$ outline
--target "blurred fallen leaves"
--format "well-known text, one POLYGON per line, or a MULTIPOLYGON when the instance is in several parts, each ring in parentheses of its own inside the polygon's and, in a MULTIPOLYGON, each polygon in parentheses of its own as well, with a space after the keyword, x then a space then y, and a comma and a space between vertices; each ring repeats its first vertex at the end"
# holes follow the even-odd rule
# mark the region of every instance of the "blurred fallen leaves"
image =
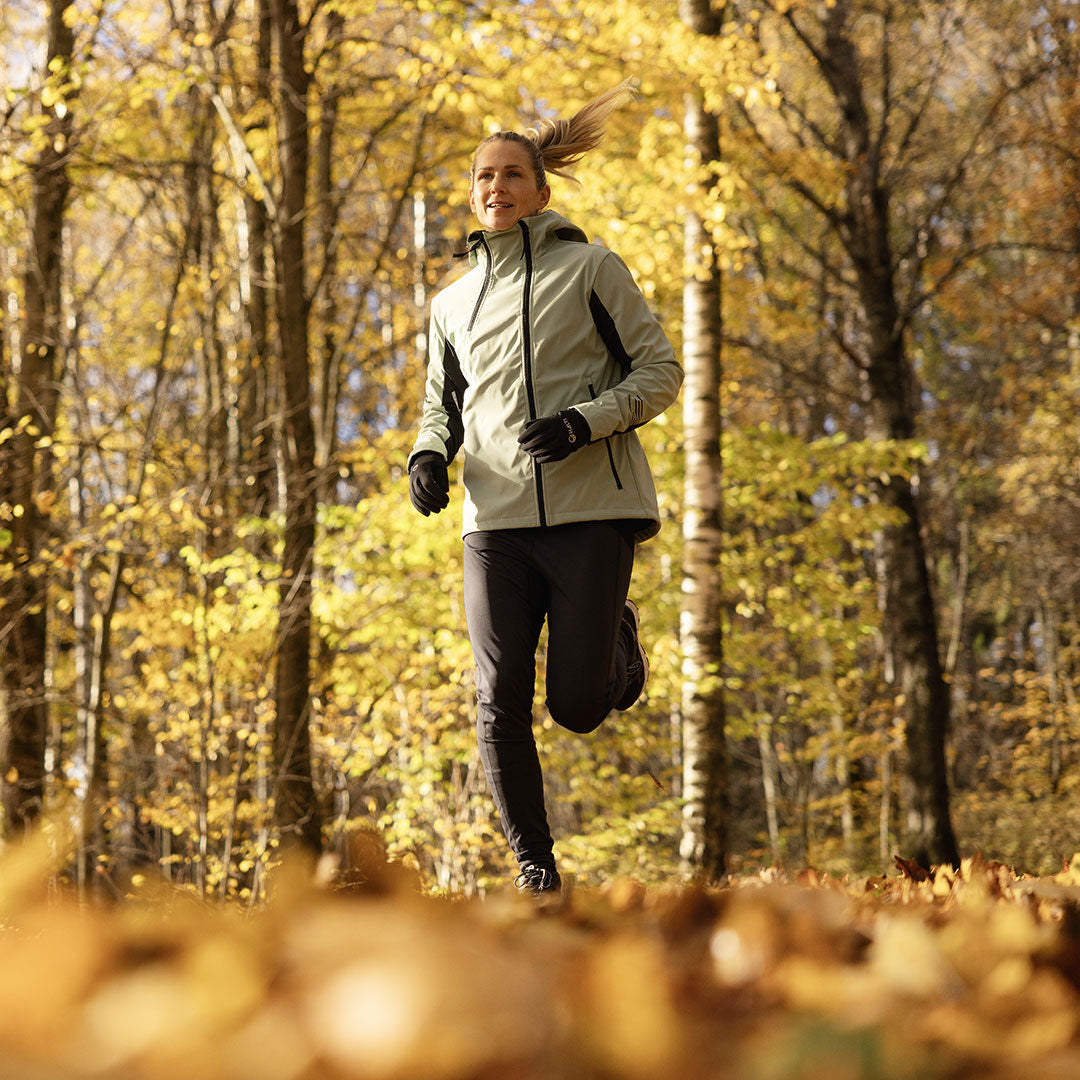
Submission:
POLYGON ((540 908, 513 893, 466 901, 424 897, 410 874, 385 862, 375 843, 361 873, 312 875, 308 866, 281 867, 273 901, 263 910, 222 909, 158 887, 113 906, 84 905, 53 887, 43 846, 12 847, 0 860, 0 1076, 4 1080, 585 1080, 956 1080, 1033 1080, 1080 1075, 1080 854, 1055 877, 1030 879, 976 856, 955 869, 918 873, 896 861, 901 875, 850 882, 805 871, 793 879, 778 870, 735 879, 723 887, 652 890, 621 880, 602 890, 570 889, 556 905, 540 908))

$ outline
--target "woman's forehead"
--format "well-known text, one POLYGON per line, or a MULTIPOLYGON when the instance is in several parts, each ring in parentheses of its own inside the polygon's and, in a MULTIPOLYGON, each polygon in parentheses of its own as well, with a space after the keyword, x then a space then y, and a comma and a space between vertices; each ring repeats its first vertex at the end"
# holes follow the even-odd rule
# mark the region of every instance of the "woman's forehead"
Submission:
POLYGON ((526 148, 515 142, 508 140, 499 140, 483 145, 477 153, 473 169, 506 167, 510 165, 518 165, 528 168, 532 167, 531 157, 526 148))

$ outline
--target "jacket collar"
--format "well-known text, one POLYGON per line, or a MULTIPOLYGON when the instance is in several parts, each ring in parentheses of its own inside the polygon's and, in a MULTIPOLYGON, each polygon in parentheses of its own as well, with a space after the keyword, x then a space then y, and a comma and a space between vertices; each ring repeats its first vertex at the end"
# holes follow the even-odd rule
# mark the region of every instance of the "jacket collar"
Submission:
POLYGON ((467 250, 460 255, 469 257, 470 266, 476 266, 487 252, 490 256, 493 267, 515 262, 523 257, 527 240, 534 254, 547 244, 556 240, 587 242, 586 234, 582 230, 554 211, 547 210, 539 214, 524 218, 509 229, 497 231, 477 230, 469 234, 467 250))

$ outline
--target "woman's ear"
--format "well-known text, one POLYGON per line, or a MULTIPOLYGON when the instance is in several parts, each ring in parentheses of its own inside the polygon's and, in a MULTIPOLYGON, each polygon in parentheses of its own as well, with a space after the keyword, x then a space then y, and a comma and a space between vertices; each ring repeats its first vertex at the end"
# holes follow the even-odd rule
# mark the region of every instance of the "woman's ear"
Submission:
POLYGON ((551 193, 549 184, 545 184, 540 191, 539 202, 539 209, 544 210, 549 202, 551 193))

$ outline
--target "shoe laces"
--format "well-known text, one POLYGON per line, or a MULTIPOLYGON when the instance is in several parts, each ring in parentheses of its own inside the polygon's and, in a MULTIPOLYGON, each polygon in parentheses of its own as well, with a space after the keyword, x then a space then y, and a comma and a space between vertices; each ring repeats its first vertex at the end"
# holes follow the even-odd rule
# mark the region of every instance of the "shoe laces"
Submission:
POLYGON ((545 892, 557 891, 561 888, 561 883, 558 873, 554 869, 525 863, 521 868, 521 872, 515 880, 515 886, 520 890, 529 892, 535 895, 545 892))

